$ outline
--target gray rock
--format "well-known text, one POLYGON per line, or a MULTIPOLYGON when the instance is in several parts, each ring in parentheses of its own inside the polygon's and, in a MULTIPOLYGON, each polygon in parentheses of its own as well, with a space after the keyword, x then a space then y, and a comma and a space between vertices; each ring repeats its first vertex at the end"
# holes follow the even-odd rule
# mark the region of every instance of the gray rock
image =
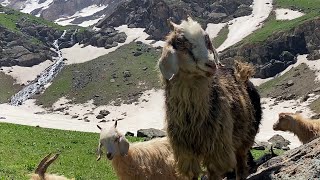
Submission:
POLYGON ((96 116, 96 119, 103 119, 105 117, 103 115, 99 114, 96 116))
POLYGON ((268 142, 269 142, 275 147, 273 148, 282 149, 284 147, 288 146, 291 142, 283 138, 281 135, 277 134, 275 135, 268 140, 268 142))
POLYGON ((106 110, 100 110, 99 114, 104 116, 104 117, 110 114, 110 111, 106 110))
POLYGON ((293 85, 294 85, 294 84, 293 80, 289 80, 286 85, 288 86, 286 87, 289 87, 293 85))
POLYGON ((282 155, 271 159, 262 165, 258 167, 257 173, 253 174, 248 177, 248 180, 275 180, 284 179, 288 180, 292 179, 298 180, 315 179, 319 179, 320 159, 319 153, 320 151, 320 139, 318 138, 309 143, 302 145, 299 147, 292 150, 287 151, 282 155))
POLYGON ((149 138, 164 137, 166 136, 166 132, 164 131, 152 128, 148 129, 141 129, 137 131, 137 137, 145 137, 149 138))
POLYGON ((73 115, 72 118, 74 119, 79 117, 79 115, 73 115))
POLYGON ((135 56, 139 56, 142 55, 142 52, 140 51, 136 51, 132 54, 135 56))
POLYGON ((127 70, 123 72, 123 77, 128 78, 126 77, 131 77, 131 74, 129 70, 127 70))
POLYGON ((125 136, 129 136, 133 137, 134 135, 134 133, 130 132, 126 132, 125 136))

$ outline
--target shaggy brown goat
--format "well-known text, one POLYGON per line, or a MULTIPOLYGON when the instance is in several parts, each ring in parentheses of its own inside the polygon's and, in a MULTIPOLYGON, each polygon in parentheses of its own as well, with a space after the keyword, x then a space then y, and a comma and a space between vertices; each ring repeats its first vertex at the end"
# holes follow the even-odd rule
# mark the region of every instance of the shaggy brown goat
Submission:
POLYGON ((237 179, 244 179, 248 176, 247 159, 247 154, 254 141, 255 136, 258 131, 261 118, 261 112, 260 97, 253 84, 247 79, 253 74, 252 67, 244 63, 238 63, 234 69, 223 67, 217 67, 216 63, 217 59, 214 52, 214 48, 208 36, 198 23, 189 18, 178 25, 170 22, 172 30, 168 36, 161 56, 159 60, 159 68, 162 75, 162 79, 165 89, 165 95, 167 130, 169 140, 172 147, 177 165, 178 171, 189 178, 197 179, 201 171, 201 162, 206 168, 209 175, 209 179, 214 180, 221 179, 225 173, 235 168, 237 179))
POLYGON ((304 118, 298 113, 279 113, 279 118, 277 122, 273 125, 273 129, 277 131, 288 131, 294 133, 299 139, 303 144, 305 144, 320 136, 320 120, 313 120, 304 118))
MULTIPOLYGON (((52 156, 51 152, 50 154, 43 158, 36 169, 34 174, 32 174, 30 180, 69 180, 69 179, 63 176, 56 175, 52 174, 47 174, 46 171, 47 169, 50 165, 52 163, 58 158, 59 154, 56 154, 52 156)), ((70 179, 73 180, 75 179, 70 179)))

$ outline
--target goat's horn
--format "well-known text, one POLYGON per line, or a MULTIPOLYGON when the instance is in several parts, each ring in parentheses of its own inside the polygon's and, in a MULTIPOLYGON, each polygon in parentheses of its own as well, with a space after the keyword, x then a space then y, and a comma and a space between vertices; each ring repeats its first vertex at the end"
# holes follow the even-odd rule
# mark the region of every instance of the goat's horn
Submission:
POLYGON ((43 166, 44 164, 49 158, 52 154, 53 153, 49 153, 48 155, 43 158, 37 167, 35 171, 35 173, 40 175, 42 172, 43 166))
POLYGON ((172 30, 176 30, 174 29, 178 27, 178 25, 173 22, 172 23, 172 18, 171 17, 167 19, 167 23, 171 31, 172 30))
POLYGON ((46 161, 46 162, 43 167, 43 172, 45 173, 48 167, 59 157, 60 153, 56 153, 56 154, 46 161))

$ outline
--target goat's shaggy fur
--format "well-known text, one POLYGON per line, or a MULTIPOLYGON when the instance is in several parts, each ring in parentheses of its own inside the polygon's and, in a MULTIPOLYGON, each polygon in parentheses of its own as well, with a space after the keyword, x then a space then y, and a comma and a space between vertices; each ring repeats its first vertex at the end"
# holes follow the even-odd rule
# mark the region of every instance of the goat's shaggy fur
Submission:
MULTIPOLYGON (((69 180, 69 179, 63 176, 52 174, 47 174, 46 171, 50 164, 52 163, 58 158, 59 154, 56 154, 52 156, 51 152, 50 154, 43 158, 36 169, 34 174, 32 174, 30 180, 69 180)), ((75 179, 70 179, 73 180, 75 179)))
POLYGON ((238 63, 234 69, 214 66, 212 56, 213 48, 211 42, 207 41, 207 36, 200 26, 190 25, 186 25, 197 23, 189 18, 187 23, 183 21, 182 26, 171 23, 174 29, 167 37, 166 45, 163 49, 162 55, 159 61, 159 65, 162 75, 162 79, 165 89, 165 95, 167 130, 168 136, 173 149, 175 159, 177 163, 178 171, 189 178, 197 179, 201 171, 201 161, 209 173, 209 179, 215 180, 220 179, 226 172, 236 168, 237 179, 245 179, 247 176, 247 154, 254 141, 261 119, 261 112, 260 97, 257 91, 253 85, 248 79, 253 73, 251 66, 245 63, 238 63), (201 47, 201 50, 195 50, 194 47, 201 47), (187 34, 191 34, 189 38, 187 34))
POLYGON ((278 121, 274 124, 273 128, 274 130, 287 131, 294 133, 299 139, 303 144, 305 144, 320 136, 320 119, 316 120, 312 120, 310 119, 304 118, 298 113, 279 113, 279 117, 278 121))
POLYGON ((107 150, 107 156, 109 160, 112 160, 112 165, 115 170, 117 175, 120 180, 174 180, 185 179, 178 176, 178 174, 175 169, 175 163, 170 145, 167 138, 157 138, 149 141, 143 142, 139 142, 130 144, 121 133, 119 133, 115 127, 108 130, 101 128, 99 148, 98 150, 99 154, 98 161, 102 152, 100 148, 105 147, 107 150), (123 149, 124 146, 121 147, 121 143, 126 143, 129 145, 127 149, 123 149), (117 140, 121 137, 121 141, 117 140))

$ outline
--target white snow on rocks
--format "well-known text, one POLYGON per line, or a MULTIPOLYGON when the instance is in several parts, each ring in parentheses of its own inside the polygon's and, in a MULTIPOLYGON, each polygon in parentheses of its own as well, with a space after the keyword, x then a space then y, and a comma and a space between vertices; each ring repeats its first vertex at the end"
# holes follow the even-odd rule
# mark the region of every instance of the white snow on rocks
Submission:
POLYGON ((41 8, 44 9, 48 8, 51 3, 53 3, 53 0, 47 0, 42 3, 39 3, 40 0, 27 0, 24 7, 21 7, 21 12, 27 13, 31 13, 33 10, 41 8))
POLYGON ((222 23, 216 24, 211 23, 207 24, 207 27, 205 31, 208 33, 211 39, 215 38, 221 30, 226 24, 227 23, 222 23))
POLYGON ((280 8, 275 10, 276 15, 276 19, 279 20, 292 20, 300 17, 304 15, 304 13, 297 11, 296 11, 289 9, 280 8))
POLYGON ((221 51, 237 43, 250 34, 254 31, 262 26, 264 20, 266 20, 272 10, 272 0, 254 0, 252 6, 253 10, 252 15, 240 17, 234 19, 228 22, 229 28, 229 33, 227 38, 223 43, 223 44, 216 50, 221 51))

